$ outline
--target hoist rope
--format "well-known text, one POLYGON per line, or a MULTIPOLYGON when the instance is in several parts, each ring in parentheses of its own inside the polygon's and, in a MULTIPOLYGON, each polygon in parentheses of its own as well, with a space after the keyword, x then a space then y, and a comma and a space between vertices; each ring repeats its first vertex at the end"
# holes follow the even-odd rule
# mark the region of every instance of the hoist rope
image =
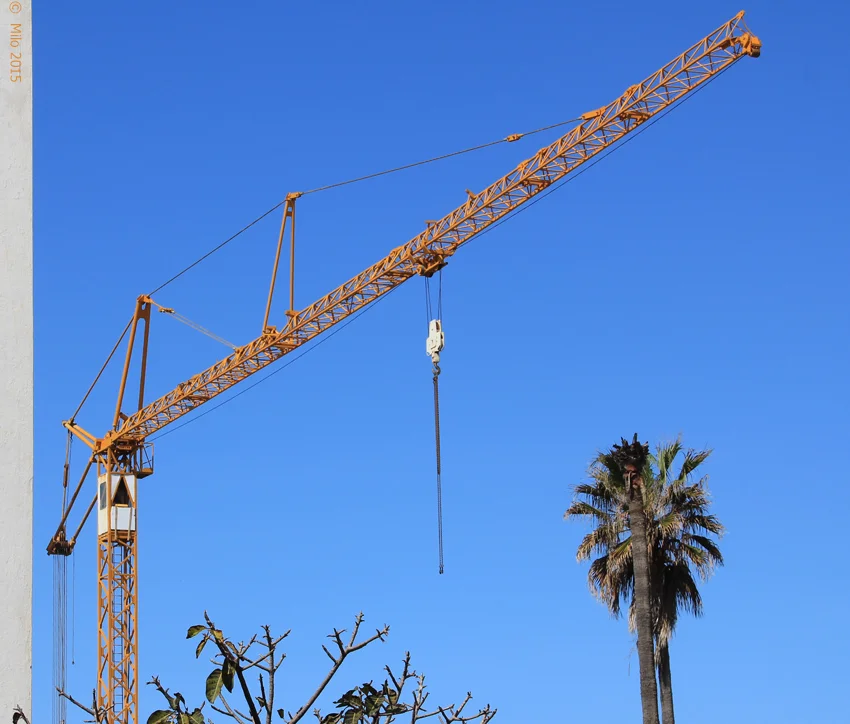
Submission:
POLYGON ((71 579, 71 660, 71 664, 75 666, 75 614, 76 564, 75 549, 71 555, 72 568, 71 579))
POLYGON ((432 301, 430 287, 430 279, 425 276, 425 289, 426 311, 426 328, 432 319, 442 319, 442 268, 437 272, 438 276, 437 309, 437 313, 436 317, 433 316, 432 301))
MULTIPOLYGON (((54 559, 53 581, 54 585, 53 656, 53 724, 64 724, 67 717, 67 701, 57 693, 66 690, 67 646, 67 556, 57 554, 54 559)), ((73 433, 68 429, 63 475, 62 515, 65 514, 67 502, 69 473, 72 461, 73 433)))
POLYGON ((67 618, 66 593, 67 589, 67 556, 57 554, 54 558, 53 580, 54 584, 53 639, 53 724, 64 724, 66 720, 66 700, 57 692, 66 690, 66 678, 67 644, 66 638, 67 618))
POLYGON ((435 371, 433 377, 434 399, 435 431, 436 455, 436 479, 437 501, 438 544, 439 562, 439 574, 443 574, 444 570, 443 537, 442 491, 441 478, 441 446, 440 425, 439 402, 439 385, 438 387, 439 374, 435 371))
POLYGON ((442 269, 440 269, 438 273, 438 297, 437 318, 442 320, 442 269))

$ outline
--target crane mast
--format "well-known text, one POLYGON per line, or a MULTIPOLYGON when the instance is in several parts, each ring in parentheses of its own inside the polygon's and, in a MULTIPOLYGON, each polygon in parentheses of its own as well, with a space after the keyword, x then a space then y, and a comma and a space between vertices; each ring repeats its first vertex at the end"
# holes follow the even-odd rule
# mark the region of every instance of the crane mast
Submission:
MULTIPOLYGON (((602 152, 744 56, 759 57, 761 42, 745 28, 741 12, 638 84, 633 85, 606 106, 584 114, 575 127, 479 193, 468 192, 467 201, 440 220, 429 222, 421 233, 305 309, 294 311, 290 280, 290 307, 285 324, 280 329, 268 323, 286 221, 291 220, 294 245, 295 204, 301 193, 287 195, 261 336, 152 402, 144 404, 147 350, 153 300, 147 296, 139 296, 129 328, 130 335, 112 427, 99 439, 71 420, 62 424, 91 450, 89 461, 47 550, 50 555, 69 555, 86 520, 97 506, 98 574, 98 624, 97 703, 109 724, 138 724, 137 630, 138 592, 137 581, 138 481, 153 472, 151 445, 147 438, 319 335, 414 276, 431 276, 465 243, 602 152), (74 534, 68 538, 66 523, 91 467, 96 469, 97 491, 74 534), (141 346, 137 404, 130 414, 123 412, 134 351, 141 346)), ((519 140, 520 134, 505 140, 519 140)))

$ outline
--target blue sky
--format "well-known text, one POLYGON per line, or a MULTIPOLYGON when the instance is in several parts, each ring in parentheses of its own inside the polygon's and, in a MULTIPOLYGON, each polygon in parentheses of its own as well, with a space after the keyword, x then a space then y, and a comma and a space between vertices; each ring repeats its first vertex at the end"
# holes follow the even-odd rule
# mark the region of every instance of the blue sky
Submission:
MULTIPOLYGON (((849 16, 844 3, 761 2, 750 4, 746 20, 764 43, 760 60, 746 59, 700 94, 561 191, 460 251, 443 274, 445 346, 442 390, 446 574, 437 577, 430 364, 424 353, 423 287, 414 279, 311 354, 236 401, 158 441, 156 474, 144 481, 140 502, 141 669, 200 701, 207 669, 182 637, 206 609, 237 639, 265 623, 292 631, 284 690, 285 706, 295 708, 325 671, 321 637, 363 610, 372 625, 391 624, 391 637, 343 670, 335 691, 374 677, 409 649, 442 703, 467 692, 501 709, 496 721, 635 721, 638 709, 637 659, 624 621, 612 621, 590 595, 573 553, 584 529, 561 519, 594 451, 636 431, 652 444, 681 434, 686 445, 716 449, 707 466, 716 512, 730 531, 721 544, 728 564, 704 588, 706 618, 682 621, 671 649, 677 713, 686 722, 850 722, 841 687, 847 647, 844 512, 850 499, 847 472, 832 456, 846 448, 848 389, 846 170, 849 149, 839 121, 848 106, 845 66, 839 60, 849 16)), ((135 300, 293 191, 343 180, 572 118, 613 99, 741 9, 728 3, 554 3, 277 3, 129 4, 93 0, 86 4, 37 3, 35 14, 36 536, 34 722, 50 717, 52 565, 41 552, 58 520, 64 435, 59 422, 70 415, 132 312, 135 300)), ((553 132, 420 169, 306 198, 299 202, 296 306, 303 308, 465 200, 464 188, 481 189, 558 135, 553 132)), ((279 219, 275 214, 156 298, 237 344, 259 334, 279 219)), ((160 315, 152 331, 149 391, 157 396, 226 354, 228 349, 160 315)), ((95 643, 95 540, 89 527, 75 553, 73 691, 85 698, 93 686, 95 643)), ((118 370, 111 370, 78 420, 100 435, 111 421, 118 370)), ((159 703, 149 689, 142 692, 143 714, 159 703)))

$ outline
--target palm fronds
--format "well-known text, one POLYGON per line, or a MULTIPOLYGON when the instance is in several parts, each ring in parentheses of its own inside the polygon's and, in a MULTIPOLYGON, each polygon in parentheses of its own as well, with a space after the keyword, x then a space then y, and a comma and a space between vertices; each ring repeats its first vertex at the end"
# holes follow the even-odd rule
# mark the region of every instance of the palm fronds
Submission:
POLYGON ((588 585, 593 595, 605 605, 614 617, 620 616, 624 605, 630 610, 630 628, 633 628, 634 575, 628 514, 630 487, 625 481, 640 472, 647 520, 647 542, 651 572, 655 635, 659 643, 666 644, 674 632, 680 610, 699 617, 704 609, 696 580, 706 580, 724 560, 716 540, 726 531, 717 517, 709 512, 711 501, 707 488, 707 475, 694 481, 694 473, 713 451, 685 449, 680 439, 659 445, 651 455, 647 445, 639 443, 636 434, 631 443, 624 439, 610 451, 597 454, 588 471, 588 480, 574 487, 574 500, 565 514, 566 519, 582 519, 590 522, 591 530, 582 540, 577 551, 578 561, 589 560, 588 585))

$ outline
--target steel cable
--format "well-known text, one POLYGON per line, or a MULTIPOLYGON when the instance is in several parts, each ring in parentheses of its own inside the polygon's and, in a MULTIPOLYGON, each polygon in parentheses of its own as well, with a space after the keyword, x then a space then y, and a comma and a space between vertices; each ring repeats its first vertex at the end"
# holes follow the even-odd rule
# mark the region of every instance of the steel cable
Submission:
POLYGON ((435 431, 436 455, 436 469, 437 473, 436 477, 437 499, 438 544, 439 558, 439 575, 444 573, 443 531, 442 496, 441 473, 441 446, 440 423, 439 398, 439 368, 436 364, 433 377, 434 397, 435 431))

